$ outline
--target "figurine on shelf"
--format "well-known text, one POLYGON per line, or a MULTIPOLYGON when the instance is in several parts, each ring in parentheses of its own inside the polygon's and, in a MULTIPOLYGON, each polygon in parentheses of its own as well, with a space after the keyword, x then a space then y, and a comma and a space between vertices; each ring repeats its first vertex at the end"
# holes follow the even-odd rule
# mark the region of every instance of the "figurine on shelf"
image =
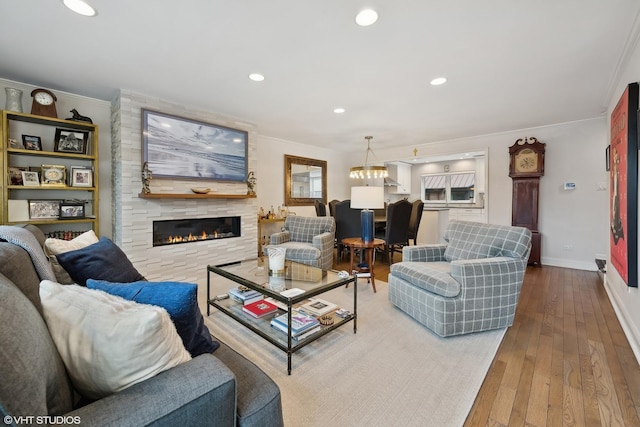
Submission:
POLYGON ((141 174, 143 187, 141 191, 145 194, 150 194, 151 192, 150 187, 149 185, 152 178, 152 172, 148 167, 148 162, 144 162, 142 172, 141 174))
POLYGON ((249 195, 255 195, 255 187, 257 180, 253 171, 250 171, 247 177, 247 188, 248 186, 247 193, 249 195))
POLYGON ((87 122, 93 124, 92 119, 86 116, 81 115, 75 108, 69 111, 72 113, 72 117, 65 119, 67 120, 76 121, 87 122))

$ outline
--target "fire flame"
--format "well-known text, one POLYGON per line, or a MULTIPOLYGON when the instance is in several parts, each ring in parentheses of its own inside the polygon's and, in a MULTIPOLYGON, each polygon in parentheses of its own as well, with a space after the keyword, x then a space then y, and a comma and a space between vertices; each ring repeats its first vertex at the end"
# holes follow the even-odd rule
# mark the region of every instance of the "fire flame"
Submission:
POLYGON ((215 239, 219 238, 217 230, 209 235, 204 231, 199 235, 194 235, 190 232, 188 236, 169 236, 167 239, 167 243, 178 243, 196 241, 200 240, 215 239))

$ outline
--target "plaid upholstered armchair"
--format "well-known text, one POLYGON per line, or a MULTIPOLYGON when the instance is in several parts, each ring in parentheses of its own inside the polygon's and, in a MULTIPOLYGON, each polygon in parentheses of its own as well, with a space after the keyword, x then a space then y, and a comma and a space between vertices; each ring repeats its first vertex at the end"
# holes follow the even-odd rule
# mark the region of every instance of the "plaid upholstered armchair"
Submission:
POLYGON ((512 325, 531 247, 531 233, 527 228, 458 221, 450 221, 444 237, 447 244, 408 246, 403 248, 403 261, 392 265, 389 276, 389 298, 392 303, 432 331, 443 337, 507 327, 512 325))
POLYGON ((334 218, 329 216, 313 217, 304 217, 295 215, 286 217, 282 232, 271 234, 270 239, 270 245, 264 247, 263 252, 266 256, 269 247, 277 246, 286 248, 285 259, 321 268, 326 270, 332 268, 335 233, 335 223, 334 218))

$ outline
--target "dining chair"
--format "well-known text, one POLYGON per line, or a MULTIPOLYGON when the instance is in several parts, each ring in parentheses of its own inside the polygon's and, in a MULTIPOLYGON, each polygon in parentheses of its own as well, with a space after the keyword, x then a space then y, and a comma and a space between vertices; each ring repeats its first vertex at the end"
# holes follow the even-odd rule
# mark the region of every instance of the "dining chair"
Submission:
POLYGON ((393 252, 402 252, 402 247, 408 246, 408 239, 409 225, 412 208, 412 203, 405 199, 392 203, 388 204, 386 217, 387 219, 384 234, 380 233, 375 237, 385 240, 384 252, 388 258, 390 266, 393 261, 393 252))
POLYGON ((318 200, 314 200, 314 204, 316 213, 316 216, 327 216, 327 212, 325 204, 318 200))
POLYGON ((336 229, 337 257, 338 261, 342 260, 346 247, 341 243, 343 238, 356 237, 360 237, 362 232, 361 227, 361 209, 354 209, 350 207, 350 200, 345 200, 335 204, 334 219, 335 217, 336 229))
POLYGON ((328 204, 329 208, 329 213, 331 217, 335 216, 335 204, 339 202, 340 201, 336 199, 332 199, 328 204))
POLYGON ((408 235, 408 239, 413 241, 413 245, 417 245, 417 239, 418 231, 422 216, 424 207, 424 202, 419 199, 414 201, 412 205, 411 218, 410 216, 408 235))
POLYGON ((375 234, 379 234, 384 233, 384 231, 386 224, 387 202, 384 202, 384 207, 380 209, 373 209, 374 213, 374 217, 376 221, 375 224, 375 234), (386 219, 383 221, 378 219, 383 218, 386 219))

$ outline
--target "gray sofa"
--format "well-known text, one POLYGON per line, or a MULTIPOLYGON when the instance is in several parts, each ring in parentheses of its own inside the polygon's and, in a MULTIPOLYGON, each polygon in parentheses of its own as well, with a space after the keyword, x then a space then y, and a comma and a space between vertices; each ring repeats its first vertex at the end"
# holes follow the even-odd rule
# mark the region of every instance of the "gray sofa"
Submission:
POLYGON ((443 337, 507 327, 512 325, 531 246, 531 232, 526 228, 460 221, 450 221, 443 237, 448 244, 408 246, 403 248, 403 261, 391 266, 388 282, 389 286, 389 298, 392 303, 438 335, 443 337))
MULTIPOLYGON (((93 402, 81 402, 80 396, 74 391, 60 356, 53 342, 43 318, 39 294, 40 279, 28 252, 15 244, 0 240, 0 370, 0 412, 2 416, 23 417, 19 425, 137 426, 235 426, 283 426, 280 390, 277 385, 255 365, 222 343, 213 354, 204 354, 124 390, 93 402)), ((27 226, 42 246, 44 235, 37 227, 27 226)), ((5 425, 10 425, 3 417, 5 425)))

